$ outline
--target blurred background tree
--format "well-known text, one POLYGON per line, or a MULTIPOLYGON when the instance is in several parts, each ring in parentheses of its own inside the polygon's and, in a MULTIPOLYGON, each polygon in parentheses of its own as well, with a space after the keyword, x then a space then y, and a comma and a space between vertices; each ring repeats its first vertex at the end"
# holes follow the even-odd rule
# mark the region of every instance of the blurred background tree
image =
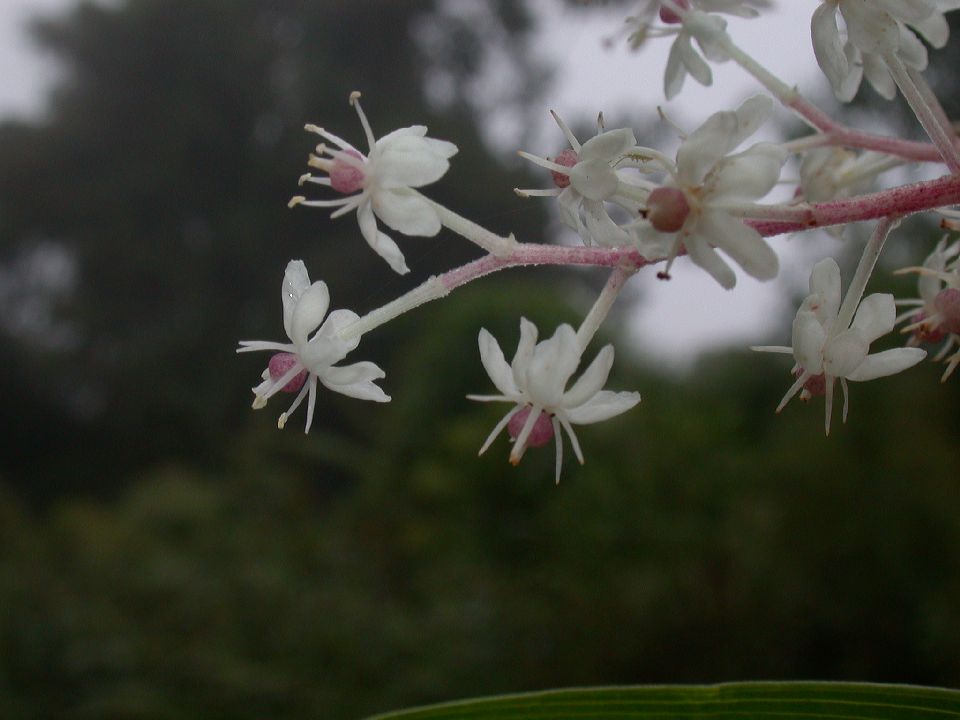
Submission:
POLYGON ((649 367, 621 341, 613 387, 642 389, 643 405, 617 422, 582 431, 588 462, 553 487, 553 451, 530 452, 519 470, 509 467, 502 438, 482 459, 474 455, 502 409, 465 402, 464 394, 490 388, 475 351, 477 328, 486 327, 512 352, 521 312, 545 327, 578 320, 591 298, 577 291, 594 273, 506 273, 415 312, 364 338, 364 356, 385 366, 392 404, 376 407, 325 393, 312 435, 276 430, 277 408, 251 413, 248 392, 263 364, 234 354, 237 339, 281 337, 279 286, 286 261, 297 256, 330 285, 334 306, 366 311, 475 253, 458 238, 399 239, 415 273, 399 279, 361 241, 354 221, 285 207, 313 143, 301 125, 317 121, 354 142, 363 139, 346 95, 358 88, 377 132, 420 121, 461 147, 450 173, 429 194, 500 231, 535 239, 546 224, 542 205, 516 201, 510 187, 539 185, 490 152, 490 105, 535 113, 546 73, 531 57, 532 21, 519 3, 170 1, 129 0, 104 7, 88 3, 35 27, 40 41, 61 58, 66 72, 47 119, 0 125, 1 395, 4 433, 0 475, 0 715, 13 718, 352 717, 405 705, 486 693, 585 684, 718 681, 751 678, 812 678, 960 684, 960 553, 957 383, 937 386, 938 368, 927 366, 853 395, 851 424, 824 441, 819 404, 771 414, 790 377, 779 363, 734 352, 706 356, 683 381, 649 367), (482 81, 492 66, 511 81, 493 93, 482 81))

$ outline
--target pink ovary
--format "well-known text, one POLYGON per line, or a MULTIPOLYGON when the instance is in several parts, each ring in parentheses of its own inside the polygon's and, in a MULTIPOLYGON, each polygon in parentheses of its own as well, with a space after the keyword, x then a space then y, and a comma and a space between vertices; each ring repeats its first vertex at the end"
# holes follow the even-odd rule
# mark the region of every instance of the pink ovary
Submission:
MULTIPOLYGON (((564 167, 573 167, 579 161, 578 154, 573 150, 568 148, 562 151, 557 157, 553 159, 553 162, 564 167)), ((564 189, 570 185, 570 180, 569 176, 561 172, 551 170, 551 174, 555 185, 559 188, 564 189)))
MULTIPOLYGON (((555 436, 550 416, 545 412, 541 412, 528 436, 526 443, 526 447, 543 447, 555 436)), ((507 429, 511 438, 515 440, 520 434, 528 418, 532 408, 527 406, 512 416, 508 423, 507 429)))
MULTIPOLYGON (((342 159, 338 158, 333 163, 329 176, 332 188, 338 192, 345 194, 352 194, 362 190, 365 185, 365 175, 363 169, 342 159)), ((344 153, 358 159, 362 159, 362 155, 354 149, 344 150, 344 153)))
MULTIPOLYGON (((668 24, 678 24, 682 22, 682 18, 672 8, 662 5, 660 9, 659 14, 661 21, 668 24)), ((675 4, 684 10, 690 10, 690 5, 689 0, 674 0, 675 4)))
MULTIPOLYGON (((295 355, 290 353, 277 353, 271 357, 268 363, 268 369, 271 379, 276 381, 282 378, 298 361, 295 355)), ((297 392, 303 387, 308 374, 306 368, 297 374, 286 384, 281 389, 281 391, 290 393, 297 392)))
POLYGON ((954 288, 945 288, 938 293, 934 301, 934 304, 940 317, 940 322, 937 328, 947 333, 960 333, 960 289, 954 288))

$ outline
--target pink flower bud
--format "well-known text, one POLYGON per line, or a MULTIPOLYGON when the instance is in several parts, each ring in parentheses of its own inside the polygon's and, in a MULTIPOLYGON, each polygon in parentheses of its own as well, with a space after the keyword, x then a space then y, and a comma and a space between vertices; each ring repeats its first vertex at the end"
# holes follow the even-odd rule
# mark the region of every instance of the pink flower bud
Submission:
MULTIPOLYGON (((271 379, 277 381, 291 369, 297 362, 296 355, 289 353, 277 353, 272 356, 268 363, 268 368, 271 379)), ((299 391, 303 386, 308 374, 306 368, 291 379, 280 391, 290 393, 299 391)))
MULTIPOLYGON (((568 148, 562 151, 557 157, 553 159, 554 163, 567 167, 572 167, 577 164, 579 158, 577 153, 573 150, 568 148)), ((554 183, 559 188, 563 189, 570 185, 570 179, 568 175, 557 171, 551 171, 554 183)))
MULTIPOLYGON (((338 192, 345 194, 352 194, 361 190, 365 184, 365 176, 362 169, 340 158, 334 160, 329 173, 332 188, 338 192)), ((362 160, 362 155, 354 149, 348 149, 342 152, 362 160)))
MULTIPOLYGON (((526 447, 541 447, 547 444, 555 436, 551 420, 547 413, 541 412, 534 424, 533 428, 528 437, 526 443, 526 447)), ((508 432, 514 440, 518 437, 530 414, 531 407, 527 406, 512 416, 507 426, 508 432)))
MULTIPOLYGON (((661 21, 668 24, 678 24, 682 22, 682 18, 672 8, 662 5, 660 9, 659 14, 661 21)), ((675 4, 684 10, 690 10, 690 5, 689 0, 674 0, 675 4)))
POLYGON ((690 207, 684 192, 678 188, 670 187, 659 187, 651 192, 647 201, 647 218, 656 231, 670 233, 680 231, 690 211, 690 207))
POLYGON ((938 328, 947 333, 960 333, 960 289, 954 288, 945 288, 938 293, 934 300, 934 304, 941 318, 938 328))

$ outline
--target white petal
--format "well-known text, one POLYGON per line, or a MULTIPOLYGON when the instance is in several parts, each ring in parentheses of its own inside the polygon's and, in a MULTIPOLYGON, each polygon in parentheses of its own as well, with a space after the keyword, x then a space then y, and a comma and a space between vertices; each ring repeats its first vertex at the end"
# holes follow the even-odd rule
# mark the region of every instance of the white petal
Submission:
POLYGON ((360 318, 357 314, 348 310, 340 309, 331 312, 314 336, 304 345, 298 346, 298 355, 302 363, 313 373, 322 373, 331 365, 341 360, 359 344, 359 337, 346 340, 339 335, 339 331, 343 328, 360 318))
POLYGON ((587 369, 568 391, 564 393, 561 402, 562 407, 569 409, 582 405, 599 392, 606 383, 614 360, 614 349, 613 345, 606 345, 599 353, 587 369))
POLYGON ((690 75, 700 84, 706 86, 712 85, 712 73, 710 67, 693 47, 688 36, 684 33, 681 33, 676 42, 682 61, 690 75))
POLYGON ((666 99, 670 100, 677 96, 682 89, 687 72, 682 57, 682 51, 678 44, 678 40, 675 40, 670 49, 664 74, 664 91, 666 99))
POLYGON ((619 158, 630 151, 638 143, 632 130, 628 128, 622 128, 600 133, 583 144, 578 156, 580 162, 587 161, 600 160, 608 164, 619 158))
POLYGON ((841 279, 839 266, 834 259, 829 257, 820 261, 814 266, 809 279, 809 287, 811 295, 817 295, 817 308, 812 308, 820 321, 825 322, 835 317, 838 313, 841 302, 841 279))
POLYGON ((843 102, 849 102, 854 98, 858 91, 864 74, 864 66, 863 55, 858 48, 848 41, 844 47, 844 51, 847 58, 849 70, 847 76, 841 79, 840 85, 833 88, 836 97, 843 102))
POLYGON ((552 337, 539 343, 536 347, 527 370, 527 391, 533 404, 550 409, 558 406, 569 378, 575 372, 580 361, 581 349, 576 337, 576 333, 569 324, 561 324, 552 337))
POLYGON ((345 366, 328 368, 325 372, 319 375, 320 382, 331 390, 350 397, 378 402, 388 402, 391 398, 385 394, 381 388, 374 384, 374 380, 384 378, 385 374, 382 369, 372 362, 364 361, 345 366))
POLYGON ((822 372, 823 366, 822 352, 826 337, 826 331, 813 313, 805 311, 799 311, 795 317, 792 327, 792 343, 794 358, 800 367, 811 375, 818 375, 822 372))
POLYGON ((591 200, 602 200, 610 197, 616 193, 619 185, 618 177, 606 160, 593 160, 577 163, 570 171, 569 176, 571 184, 582 196, 591 200))
POLYGON ((640 402, 641 397, 639 392, 623 392, 601 391, 584 404, 563 412, 569 422, 576 424, 590 424, 603 421, 630 410, 640 402))
POLYGON ((697 227, 696 233, 731 256, 749 275, 760 280, 769 280, 776 277, 779 268, 777 255, 756 230, 722 211, 708 210, 701 217, 697 227))
POLYGON ((609 217, 602 201, 595 201, 585 200, 582 204, 587 230, 594 242, 598 245, 608 247, 619 247, 630 243, 629 235, 609 217))
POLYGON ((393 190, 378 190, 372 194, 372 210, 390 228, 409 236, 434 236, 440 231, 441 223, 436 212, 427 199, 406 187, 393 190))
POLYGON ((928 55, 926 47, 923 43, 912 31, 901 25, 900 28, 900 46, 898 55, 904 63, 910 67, 921 71, 926 68, 928 61, 928 55))
POLYGON ((708 202, 713 204, 734 199, 759 199, 766 195, 776 184, 779 179, 782 167, 788 155, 781 146, 770 143, 759 143, 741 153, 724 158, 718 166, 714 178, 708 183, 709 191, 708 202))
POLYGON ((732 141, 736 135, 739 121, 735 112, 722 111, 713 114, 698 128, 691 133, 679 147, 677 154, 678 179, 682 185, 696 186, 701 184, 709 170, 733 147, 732 141))
POLYGON ((848 61, 844 52, 836 20, 837 6, 832 3, 826 2, 819 5, 814 12, 811 22, 811 31, 813 48, 818 63, 830 82, 835 89, 841 86, 849 71, 848 61))
POLYGON ((919 348, 896 348, 867 356, 861 364, 852 372, 847 375, 847 379, 855 381, 865 381, 894 374, 911 367, 923 360, 926 356, 926 352, 919 348))
POLYGON ((737 122, 737 128, 731 139, 730 151, 736 147, 752 134, 765 122, 772 112, 774 105, 772 100, 766 95, 755 95, 745 100, 735 111, 737 122))
POLYGON ((916 30, 935 48, 939 49, 945 46, 949 38, 949 26, 943 14, 939 12, 934 12, 922 21, 911 23, 916 30))
POLYGON ((846 23, 849 40, 865 53, 883 54, 887 52, 895 52, 899 46, 900 38, 900 27, 892 16, 873 5, 871 0, 843 0, 838 7, 846 23))
POLYGON ((520 337, 515 355, 511 364, 511 369, 514 381, 521 392, 526 393, 527 389, 527 371, 537 343, 538 331, 534 324, 522 317, 520 323, 520 337))
POLYGON ((866 358, 870 345, 858 331, 851 329, 842 332, 828 339, 823 351, 823 370, 826 375, 834 377, 845 377, 856 369, 866 358))
POLYGON ((930 0, 873 0, 874 5, 879 9, 887 12, 899 20, 912 24, 923 20, 936 11, 936 5, 930 0))
POLYGON ((291 338, 293 310, 302 293, 310 286, 310 282, 307 270, 304 263, 300 260, 291 260, 286 267, 282 287, 283 321, 287 336, 291 338))
POLYGON ((405 274, 409 271, 402 253, 397 245, 392 239, 377 228, 371 203, 361 204, 357 213, 359 226, 362 234, 372 249, 385 260, 397 274, 405 274))
POLYGON ((733 271, 704 237, 697 232, 683 237, 683 243, 689 257, 694 263, 708 272, 724 289, 732 289, 736 283, 736 276, 733 271))
POLYGON ((374 180, 378 186, 384 188, 419 187, 434 182, 444 175, 449 168, 448 158, 457 152, 456 146, 449 142, 410 135, 403 135, 390 140, 383 138, 377 142, 378 154, 372 158, 374 180))
POLYGON ((481 329, 478 340, 481 361, 488 375, 498 390, 505 395, 520 395, 519 391, 513 380, 511 370, 497 341, 486 329, 481 329))
POLYGON ((894 298, 891 294, 875 293, 865 298, 859 305, 851 327, 859 332, 865 339, 869 343, 890 332, 894 328, 896 313, 894 298))
POLYGON ((329 294, 326 284, 322 281, 317 281, 301 293, 291 313, 289 337, 298 346, 305 344, 309 334, 321 324, 327 312, 329 305, 329 294))

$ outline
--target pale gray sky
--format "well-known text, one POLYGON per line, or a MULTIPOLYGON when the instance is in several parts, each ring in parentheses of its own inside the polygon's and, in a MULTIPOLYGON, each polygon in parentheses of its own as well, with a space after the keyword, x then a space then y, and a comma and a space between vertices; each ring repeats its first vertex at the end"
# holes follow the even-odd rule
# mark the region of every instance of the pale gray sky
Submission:
MULTIPOLYGON (((652 42, 639 53, 629 52, 622 41, 612 48, 604 47, 603 39, 618 32, 624 15, 601 7, 591 12, 578 11, 574 23, 555 0, 530 0, 544 22, 538 51, 560 64, 549 105, 566 117, 593 116, 602 109, 610 127, 615 127, 619 116, 655 116, 657 106, 662 104, 675 120, 691 130, 716 109, 730 108, 758 90, 754 82, 732 62, 714 67, 715 85, 704 89, 689 78, 681 96, 667 105, 662 96, 662 77, 669 40, 652 42)), ((769 328, 769 321, 782 319, 787 299, 780 282, 761 284, 741 275, 735 291, 724 291, 703 272, 687 263, 677 262, 672 282, 657 282, 651 273, 634 281, 650 283, 645 303, 636 313, 631 332, 641 348, 675 364, 684 364, 702 349, 729 342, 751 343, 769 328)), ((809 38, 809 18, 817 3, 813 0, 779 0, 776 9, 753 21, 730 19, 730 30, 735 40, 784 79, 810 94, 823 95, 826 85, 815 64, 809 38)), ((41 111, 44 96, 55 77, 55 66, 31 46, 24 30, 29 15, 55 12, 71 6, 74 0, 0 0, 0 67, 4 81, 0 85, 0 115, 34 116, 41 111)), ((802 256, 804 269, 787 274, 794 280, 804 276, 814 257, 827 254, 833 247, 822 238, 800 236, 792 240, 775 239, 771 242, 786 267, 802 256)), ((542 147, 524 148, 539 154, 554 154, 564 143, 544 108, 542 127, 536 129, 535 137, 545 138, 542 147)))

